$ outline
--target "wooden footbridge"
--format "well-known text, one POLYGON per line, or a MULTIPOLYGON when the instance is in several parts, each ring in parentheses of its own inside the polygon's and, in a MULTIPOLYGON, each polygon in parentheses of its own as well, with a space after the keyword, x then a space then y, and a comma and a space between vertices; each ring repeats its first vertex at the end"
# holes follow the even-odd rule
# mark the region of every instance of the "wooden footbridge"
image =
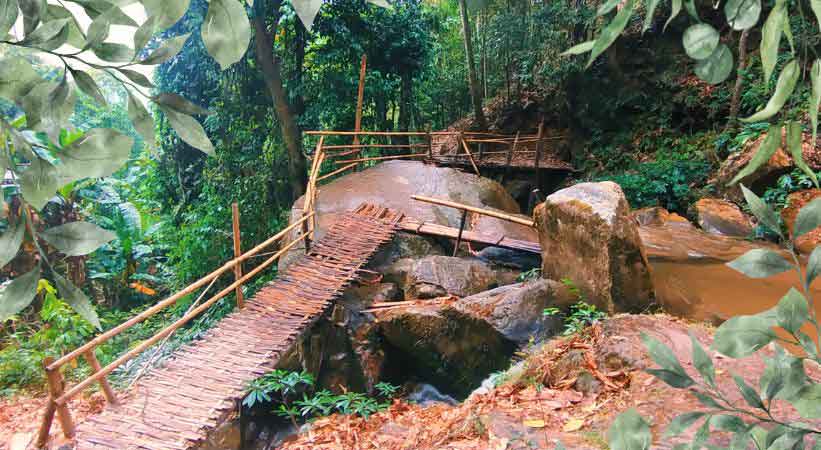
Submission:
MULTIPOLYGON (((105 379, 114 369, 166 337, 275 261, 297 243, 308 239, 309 234, 302 234, 245 275, 235 271, 236 281, 188 313, 176 322, 104 368, 98 364, 93 352, 95 347, 182 297, 179 293, 159 303, 142 314, 107 332, 56 361, 48 361, 46 365, 51 393, 51 399, 38 436, 38 447, 46 445, 52 420, 56 414, 66 438, 73 438, 77 450, 115 449, 120 450, 179 450, 197 447, 228 414, 236 409, 237 401, 243 397, 248 383, 273 368, 279 359, 360 273, 362 267, 381 245, 391 240, 402 217, 400 213, 370 205, 364 205, 335 222, 321 239, 308 245, 307 252, 252 298, 245 301, 238 297, 241 307, 221 321, 202 338, 179 349, 171 360, 139 381, 126 398, 117 398, 105 379), (75 427, 67 406, 67 401, 94 383, 100 383, 111 406, 75 427), (84 355, 94 370, 91 376, 65 391, 60 375, 60 367, 84 355)), ((231 271, 311 218, 310 214, 253 249, 243 254, 182 291, 189 293, 231 271)))

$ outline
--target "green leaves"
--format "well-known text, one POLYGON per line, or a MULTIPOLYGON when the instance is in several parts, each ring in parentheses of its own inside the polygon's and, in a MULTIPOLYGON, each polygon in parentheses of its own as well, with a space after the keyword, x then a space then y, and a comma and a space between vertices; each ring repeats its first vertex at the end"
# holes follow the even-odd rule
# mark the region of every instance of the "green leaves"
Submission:
POLYGON ((208 11, 201 28, 203 42, 210 55, 218 62, 223 70, 241 59, 248 47, 251 37, 251 27, 243 3, 237 0, 211 0, 208 7, 208 11))
POLYGON ((649 449, 652 442, 652 437, 649 425, 635 409, 629 409, 618 416, 611 425, 608 431, 608 442, 611 450, 642 450, 649 449))
MULTIPOLYGON (((774 211, 760 198, 754 193, 742 185, 741 188, 746 201, 751 211, 758 219, 762 223, 780 236, 782 235, 777 217, 774 211)), ((772 126, 770 130, 772 133, 772 126)))
POLYGON ((15 222, 10 222, 8 227, 4 233, 0 237, 0 268, 4 267, 7 264, 15 257, 18 252, 23 240, 25 232, 25 226, 22 219, 15 222))
POLYGON ((761 315, 748 316, 744 315, 733 317, 721 325, 717 330, 714 337, 713 349, 729 357, 738 358, 748 356, 774 340, 776 336, 773 330, 771 320, 761 315))
POLYGON ((129 89, 128 94, 128 116, 137 131, 142 137, 147 145, 153 148, 155 144, 154 123, 153 118, 139 100, 135 96, 129 89))
POLYGON ((711 386, 715 386, 715 369, 711 359, 695 336, 690 334, 692 350, 692 356, 693 364, 704 380, 711 386))
POLYGON ((660 369, 648 369, 647 372, 655 376, 671 386, 677 388, 686 388, 692 386, 695 382, 685 371, 671 349, 661 342, 654 338, 644 333, 641 336, 650 357, 662 368, 660 369))
POLYGON ((751 28, 758 22, 762 9, 761 0, 728 0, 725 4, 724 10, 727 21, 735 30, 743 30, 751 28))
POLYGON ((779 302, 776 307, 776 315, 778 325, 791 333, 796 333, 806 322, 809 315, 809 309, 808 302, 802 294, 794 288, 791 288, 779 302))
POLYGON ((99 318, 93 306, 87 296, 77 287, 57 273, 53 273, 54 280, 61 296, 72 308, 72 309, 98 329, 102 328, 99 318))
POLYGON ((213 145, 208 138, 204 130, 197 120, 190 116, 176 111, 169 107, 164 105, 160 105, 160 109, 165 115, 172 127, 183 141, 209 155, 214 155, 214 149, 213 145))
POLYGON ((587 41, 576 45, 561 53, 561 56, 576 55, 582 54, 591 51, 595 43, 595 39, 590 41, 587 41))
POLYGON ((784 68, 779 76, 774 94, 769 100, 766 106, 760 111, 747 118, 739 119, 743 122, 754 122, 766 120, 778 113, 794 91, 800 72, 797 60, 792 59, 784 68))
POLYGON ((182 48, 189 37, 190 33, 189 33, 167 39, 161 43, 159 47, 149 54, 149 56, 142 60, 139 64, 146 65, 155 65, 163 63, 177 55, 182 48))
MULTIPOLYGON (((781 142, 781 131, 780 126, 775 125, 771 125, 765 139, 760 145, 755 154, 744 168, 736 174, 729 184, 731 186, 737 183, 741 180, 752 174, 761 167, 766 164, 779 147, 781 142)), ((774 213, 772 213, 772 220, 769 220, 764 224, 774 231, 779 230, 778 223, 774 213)), ((753 206, 747 193, 752 194, 746 187, 742 186, 742 190, 748 202, 752 208, 753 206)), ((753 194, 754 197, 758 197, 753 194)))
POLYGON ((116 239, 116 235, 92 223, 80 221, 76 221, 53 227, 41 232, 40 236, 57 249, 64 254, 68 256, 79 256, 86 255, 96 250, 104 244, 116 239))
POLYGON ((293 0, 292 5, 295 11, 302 22, 306 29, 310 31, 316 16, 323 3, 323 0, 293 0))
MULTIPOLYGON (((817 139, 818 119, 818 112, 821 105, 821 59, 816 59, 810 71, 811 85, 811 94, 809 100, 809 113, 812 129, 812 143, 815 144, 817 139)), ((813 0, 819 4, 819 9, 821 9, 821 0, 813 0)), ((817 14, 821 14, 820 10, 817 14)))
POLYGON ((652 24, 652 20, 656 9, 657 9, 660 0, 649 0, 646 6, 646 13, 642 28, 642 33, 644 33, 649 29, 652 24))
POLYGON ((803 418, 812 419, 817 419, 821 418, 821 384, 814 383, 803 387, 797 392, 795 397, 791 403, 803 418))
POLYGON ((788 121, 786 127, 786 135, 787 145, 795 165, 810 177, 816 187, 818 187, 818 181, 814 171, 805 163, 803 156, 803 149, 802 140, 803 132, 800 123, 796 121, 788 121))
POLYGON ((32 33, 39 24, 47 9, 47 4, 46 0, 18 0, 19 7, 23 15, 24 35, 28 36, 31 32, 32 33))
POLYGON ((40 278, 40 269, 37 267, 31 271, 14 279, 0 294, 0 324, 10 317, 18 313, 28 306, 34 299, 38 282, 40 278))
POLYGON ((5 36, 10 30, 16 21, 18 16, 18 9, 16 0, 0 0, 0 36, 5 36))
POLYGON ((809 258, 807 266, 806 277, 806 282, 808 286, 816 279, 821 272, 821 246, 817 246, 812 252, 809 258))
POLYGON ((816 198, 801 208, 796 218, 793 233, 794 238, 797 238, 813 230, 821 225, 821 198, 816 198))
POLYGON ((732 52, 726 44, 720 43, 710 56, 698 62, 695 68, 695 74, 702 80, 710 84, 718 84, 726 80, 732 72, 733 66, 733 57, 732 52))
POLYGON ((62 164, 59 166, 60 186, 84 178, 99 178, 109 176, 118 170, 128 160, 133 142, 131 137, 112 129, 95 128, 89 131, 64 149, 60 156, 62 164))
POLYGON ((93 98, 98 105, 105 107, 107 104, 106 100, 104 96, 94 80, 89 74, 83 71, 69 68, 75 82, 80 90, 87 95, 93 98))
POLYGON ((138 0, 144 6, 149 18, 153 19, 155 24, 158 29, 166 29, 172 26, 184 16, 189 6, 190 0, 179 0, 175 1, 159 0, 138 0))
POLYGON ((793 269, 794 266, 780 255, 772 250, 762 249, 751 249, 743 255, 727 264, 727 266, 751 278, 765 278, 793 269))
POLYGON ((625 28, 635 8, 636 0, 626 0, 625 4, 610 23, 604 27, 601 33, 596 39, 591 50, 591 54, 588 60, 587 67, 590 67, 595 59, 608 48, 609 48, 625 28))
POLYGON ((754 408, 761 409, 765 409, 765 406, 762 401, 760 395, 741 378, 737 375, 733 375, 734 381, 742 396, 748 405, 754 408))
POLYGON ((37 210, 41 210, 49 200, 55 195, 56 191, 60 186, 57 169, 46 161, 38 158, 31 162, 30 167, 24 171, 20 177, 21 192, 26 201, 37 210))
POLYGON ((718 46, 720 37, 717 31, 710 25, 704 23, 700 23, 691 26, 686 30, 683 36, 683 46, 688 56, 696 60, 701 60, 710 57, 718 46))
POLYGON ((664 26, 665 31, 668 25, 677 17, 680 12, 682 8, 682 0, 672 0, 671 10, 671 14, 664 26))
POLYGON ((671 421, 666 430, 664 436, 667 437, 673 437, 678 436, 700 419, 706 415, 704 412, 690 412, 682 414, 676 417, 671 421))
POLYGON ((769 82, 777 61, 778 54, 783 27, 787 16, 786 6, 784 0, 778 0, 775 6, 771 11, 762 29, 762 37, 760 45, 760 53, 764 75, 765 82, 769 82))
POLYGON ((29 62, 23 57, 16 56, 0 59, 0 96, 4 97, 10 100, 15 101, 22 97, 30 91, 43 80, 34 70, 29 62))

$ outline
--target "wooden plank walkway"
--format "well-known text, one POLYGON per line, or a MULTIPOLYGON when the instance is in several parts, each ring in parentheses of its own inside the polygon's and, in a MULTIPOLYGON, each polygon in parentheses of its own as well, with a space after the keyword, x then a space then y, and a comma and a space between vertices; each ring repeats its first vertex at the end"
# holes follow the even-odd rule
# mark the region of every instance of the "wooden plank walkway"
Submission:
POLYGON ((235 311, 206 333, 204 337, 179 349, 173 358, 138 382, 121 406, 108 408, 98 415, 87 418, 77 429, 75 450, 117 449, 122 450, 186 450, 201 444, 210 432, 233 411, 244 394, 247 383, 275 367, 279 359, 345 289, 380 246, 393 238, 402 216, 390 210, 364 204, 354 212, 344 216, 328 229, 324 237, 313 244, 309 253, 295 262, 273 282, 262 289, 239 310, 235 311))

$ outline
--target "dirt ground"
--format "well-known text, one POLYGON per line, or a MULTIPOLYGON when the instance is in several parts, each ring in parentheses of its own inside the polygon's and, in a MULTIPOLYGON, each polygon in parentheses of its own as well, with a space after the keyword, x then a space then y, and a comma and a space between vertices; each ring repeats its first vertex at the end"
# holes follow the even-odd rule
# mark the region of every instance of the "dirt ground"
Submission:
MULTIPOLYGON (((340 416, 334 416, 316 421, 310 430, 282 447, 287 450, 350 450, 354 449, 407 450, 415 449, 482 450, 554 449, 558 440, 567 448, 588 449, 607 449, 606 431, 616 416, 629 408, 636 408, 651 425, 655 437, 654 448, 672 448, 675 444, 690 441, 698 423, 680 438, 662 441, 660 437, 669 422, 680 413, 704 409, 692 394, 672 388, 641 370, 654 366, 646 355, 639 336, 642 331, 649 333, 672 347, 687 371, 696 376, 690 359, 691 349, 688 332, 692 331, 706 348, 711 341, 711 329, 662 315, 648 316, 623 316, 613 318, 594 328, 586 335, 555 341, 540 349, 528 358, 523 373, 487 393, 475 394, 458 406, 439 405, 422 407, 401 402, 367 420, 340 416)), ((742 376, 754 387, 765 366, 758 355, 736 361, 713 354, 717 371, 717 380, 724 393, 739 406, 744 404, 731 378, 733 372, 742 376)), ((789 405, 778 404, 774 416, 792 421, 801 419, 789 405)), ((729 435, 714 433, 712 444, 729 445, 729 435)), ((819 367, 809 367, 808 372, 813 379, 821 379, 819 367)))

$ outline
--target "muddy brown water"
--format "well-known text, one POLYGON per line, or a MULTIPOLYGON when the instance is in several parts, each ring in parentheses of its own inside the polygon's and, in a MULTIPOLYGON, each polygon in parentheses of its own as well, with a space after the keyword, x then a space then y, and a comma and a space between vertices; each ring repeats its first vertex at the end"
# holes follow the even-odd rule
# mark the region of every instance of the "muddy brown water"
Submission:
MULTIPOLYGON (((641 235, 648 253, 657 298, 662 307, 671 314, 696 320, 715 322, 740 314, 754 314, 773 307, 792 286, 798 288, 798 277, 794 270, 764 279, 751 279, 725 265, 730 261, 751 249, 764 247, 776 249, 772 244, 709 235, 688 224, 682 225, 668 223, 661 226, 646 226, 641 228, 641 235)), ((821 282, 817 282, 811 290, 812 297, 821 301, 821 282)), ((816 302, 816 309, 821 314, 821 309, 816 302)))

